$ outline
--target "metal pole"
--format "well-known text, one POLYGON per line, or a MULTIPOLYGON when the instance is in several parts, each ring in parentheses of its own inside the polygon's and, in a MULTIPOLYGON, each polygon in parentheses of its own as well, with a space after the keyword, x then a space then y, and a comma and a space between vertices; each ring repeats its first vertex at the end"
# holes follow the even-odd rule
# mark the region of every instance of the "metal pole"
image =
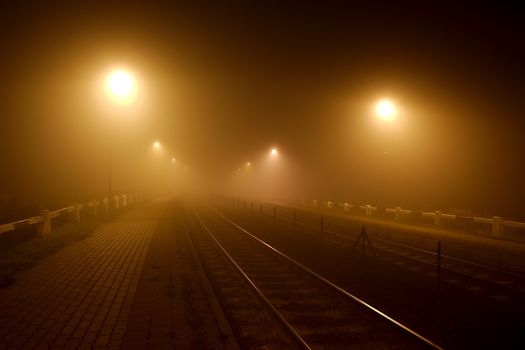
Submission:
POLYGON ((324 231, 323 216, 321 216, 320 228, 321 228, 320 240, 319 247, 319 253, 318 255, 319 263, 321 262, 323 251, 324 235, 324 231))
POLYGON ((366 244, 365 240, 366 230, 367 229, 363 228, 362 235, 362 258, 364 261, 366 249, 366 244))
POLYGON ((108 196, 107 194, 108 200, 108 212, 111 207, 112 189, 112 143, 110 138, 108 146, 108 196))
POLYGON ((439 296, 441 289, 441 275, 442 255, 442 243, 443 242, 439 241, 437 243, 437 293, 439 296))

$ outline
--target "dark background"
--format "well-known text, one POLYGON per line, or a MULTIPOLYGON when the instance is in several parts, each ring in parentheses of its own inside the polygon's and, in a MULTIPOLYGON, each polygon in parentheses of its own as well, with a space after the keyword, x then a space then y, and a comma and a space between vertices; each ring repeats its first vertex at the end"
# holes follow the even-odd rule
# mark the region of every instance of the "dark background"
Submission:
POLYGON ((276 145, 289 166, 278 188, 289 195, 339 199, 361 204, 397 205, 423 209, 459 210, 487 215, 497 214, 513 218, 525 218, 525 155, 523 99, 525 49, 522 11, 510 4, 391 2, 364 2, 330 1, 308 2, 263 1, 259 2, 199 2, 150 5, 128 3, 83 5, 51 4, 6 6, 1 7, 0 116, 0 193, 21 195, 44 203, 52 198, 68 200, 105 193, 108 141, 112 139, 116 190, 146 188, 160 178, 168 182, 162 159, 151 154, 150 145, 155 138, 163 142, 166 158, 174 154, 179 162, 198 172, 207 184, 218 187, 231 182, 231 175, 248 160, 255 162, 276 145), (123 113, 108 106, 101 95, 100 81, 113 65, 130 66, 139 81, 139 101, 133 110, 123 113), (374 121, 370 107, 383 95, 393 98, 400 108, 399 120, 388 129, 374 121))

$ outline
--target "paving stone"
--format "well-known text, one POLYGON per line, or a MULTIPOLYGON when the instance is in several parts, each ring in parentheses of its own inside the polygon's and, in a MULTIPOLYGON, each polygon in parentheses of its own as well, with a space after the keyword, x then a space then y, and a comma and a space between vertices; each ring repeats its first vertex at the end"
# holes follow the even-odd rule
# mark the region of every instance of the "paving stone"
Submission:
POLYGON ((112 222, 101 225, 90 237, 62 249, 53 255, 45 258, 32 268, 18 275, 16 281, 8 288, 0 290, 0 349, 18 346, 30 349, 82 349, 105 348, 143 349, 148 347, 161 349, 177 347, 186 348, 222 348, 221 336, 214 313, 210 309, 188 242, 181 210, 177 213, 167 209, 168 203, 159 201, 129 210, 112 222), (188 320, 188 314, 206 329, 196 330, 188 320), (182 293, 182 285, 189 293, 182 293))
MULTIPOLYGON (((122 326, 127 324, 129 313, 148 247, 162 211, 162 205, 155 203, 149 205, 130 209, 112 222, 101 225, 90 237, 62 249, 53 255, 45 258, 32 268, 19 274, 16 281, 6 289, 0 290, 0 336, 5 335, 0 346, 11 348, 17 345, 26 345, 30 348, 48 348, 53 346, 61 348, 91 348, 91 344, 80 344, 79 340, 91 339, 95 342, 100 338, 105 345, 110 341, 108 329, 114 327, 122 332, 122 326), (104 335, 98 333, 101 328, 105 330, 104 335), (95 331, 91 333, 84 333, 89 330, 95 331)), ((110 339, 115 342, 121 342, 121 338, 110 339)))

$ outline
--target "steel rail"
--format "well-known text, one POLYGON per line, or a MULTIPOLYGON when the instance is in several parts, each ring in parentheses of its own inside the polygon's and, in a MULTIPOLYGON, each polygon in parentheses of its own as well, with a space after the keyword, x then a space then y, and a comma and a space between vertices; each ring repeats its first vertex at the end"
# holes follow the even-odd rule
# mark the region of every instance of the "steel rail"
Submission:
MULTIPOLYGON (((504 274, 510 277, 525 279, 525 276, 518 273, 466 260, 446 255, 441 256, 448 261, 470 265, 465 268, 479 268, 494 272, 504 274)), ((513 292, 519 292, 519 290, 508 285, 499 283, 490 279, 482 278, 461 270, 461 268, 455 268, 443 265, 442 269, 462 276, 474 280, 500 287, 513 292)), ((374 240, 383 242, 383 244, 388 245, 401 247, 405 249, 410 250, 424 254, 429 254, 435 257, 437 253, 394 241, 374 236, 374 240)), ((411 256, 405 255, 399 252, 394 251, 376 246, 375 249, 384 253, 396 256, 407 260, 414 261, 421 264, 429 266, 436 267, 438 263, 430 262, 411 256)), ((324 229, 324 234, 328 234, 353 243, 356 242, 354 238, 348 235, 328 229, 324 229)), ((305 228, 310 228, 316 231, 320 229, 315 225, 299 221, 297 221, 296 224, 305 228)), ((281 215, 281 221, 289 221, 286 223, 290 224, 292 222, 288 220, 283 220, 281 215)), ((279 215, 276 215, 277 219, 279 219, 279 215)), ((307 233, 307 231, 302 231, 307 233)))
POLYGON ((318 280, 327 285, 344 296, 356 302, 360 305, 389 322, 406 333, 419 341, 424 345, 432 349, 444 349, 423 336, 376 308, 350 293, 341 287, 318 274, 307 267, 296 261, 272 246, 252 234, 213 208, 208 205, 206 206, 220 217, 232 225, 281 257, 295 265, 318 280))
POLYGON ((184 229, 184 235, 192 255, 194 261, 198 268, 197 273, 200 279, 212 311, 214 314, 219 328, 222 333, 226 349, 231 350, 240 350, 239 345, 232 329, 226 318, 226 317, 214 291, 205 269, 194 244, 189 231, 189 224, 184 215, 181 219, 184 229))
POLYGON ((266 297, 262 292, 247 275, 220 243, 216 238, 197 213, 194 207, 190 203, 190 207, 195 217, 205 230, 214 243, 234 267, 237 271, 249 285, 252 289, 266 305, 283 326, 290 334, 295 341, 301 346, 301 348, 310 350, 312 349, 289 322, 284 317, 266 297))

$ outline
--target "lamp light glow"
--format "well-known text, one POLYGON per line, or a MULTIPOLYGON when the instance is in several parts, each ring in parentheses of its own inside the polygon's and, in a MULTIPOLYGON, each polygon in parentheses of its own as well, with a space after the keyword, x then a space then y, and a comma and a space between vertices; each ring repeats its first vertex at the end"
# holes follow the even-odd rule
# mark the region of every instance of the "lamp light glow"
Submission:
POLYGON ((108 94, 116 101, 124 103, 131 101, 135 93, 136 87, 135 79, 131 73, 123 69, 116 69, 109 73, 106 79, 106 86, 108 94))
POLYGON ((390 122, 390 121, 394 120, 397 114, 397 110, 395 106, 390 100, 385 99, 378 102, 375 107, 376 114, 378 118, 384 121, 390 122))

